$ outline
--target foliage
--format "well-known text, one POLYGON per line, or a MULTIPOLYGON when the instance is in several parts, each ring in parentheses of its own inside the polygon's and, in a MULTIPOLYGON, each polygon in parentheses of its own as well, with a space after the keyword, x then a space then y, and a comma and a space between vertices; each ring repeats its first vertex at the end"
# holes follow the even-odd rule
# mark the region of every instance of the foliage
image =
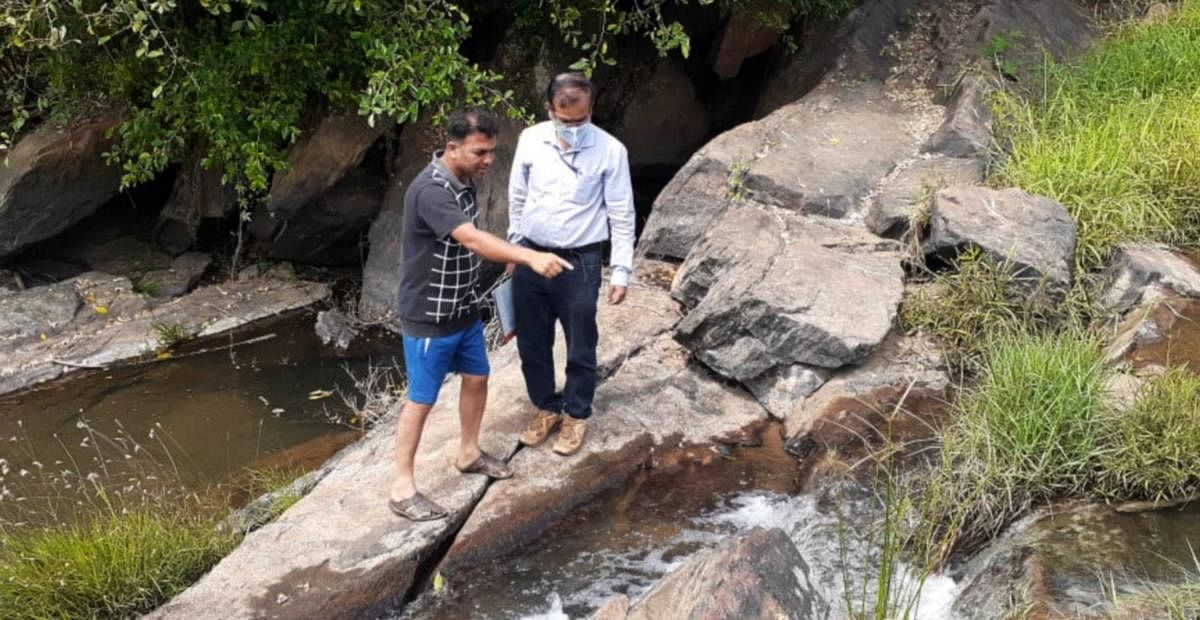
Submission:
POLYGON ((1105 367, 1097 341, 1070 329, 1059 335, 1029 335, 1017 333, 998 337, 989 345, 985 367, 976 386, 966 391, 956 404, 953 419, 941 432, 944 465, 940 472, 949 488, 957 489, 956 500, 970 507, 970 516, 962 534, 969 540, 985 540, 1034 503, 1086 494, 1091 490, 1100 461, 1106 412, 1106 381, 1110 371, 1105 367))
POLYGON ((1083 271, 1100 266, 1113 246, 1126 241, 1157 240, 1185 245, 1200 242, 1200 150, 1195 148, 1200 139, 1200 53, 1200 0, 1184 0, 1166 25, 1127 24, 1075 65, 1047 65, 1043 92, 1029 99, 1002 92, 997 103, 999 133, 1011 150, 1011 156, 998 171, 995 182, 1055 198, 1071 212, 1079 228, 1076 264, 1083 271))
POLYGON ((1182 368, 1174 368, 1147 383, 1130 409, 1117 415, 1105 426, 1110 430, 1105 439, 1110 449, 1104 455, 1100 488, 1105 495, 1127 499, 1146 499, 1159 500, 1186 496, 1200 490, 1200 377, 1182 368))
POLYGON ((935 276, 929 285, 911 288, 900 312, 901 324, 908 330, 921 330, 935 339, 941 346, 950 364, 958 370, 966 370, 980 358, 988 344, 998 336, 1033 327, 1045 327, 1055 321, 1057 311, 1041 290, 1030 291, 1013 274, 1013 269, 1007 261, 997 262, 977 248, 969 248, 958 257, 950 271, 935 276))
POLYGON ((128 617, 154 609, 202 575, 236 544, 236 536, 218 531, 211 520, 191 513, 192 506, 179 506, 173 510, 161 505, 107 511, 87 522, 69 527, 7 531, 0 557, 0 613, 5 618, 67 618, 128 617))

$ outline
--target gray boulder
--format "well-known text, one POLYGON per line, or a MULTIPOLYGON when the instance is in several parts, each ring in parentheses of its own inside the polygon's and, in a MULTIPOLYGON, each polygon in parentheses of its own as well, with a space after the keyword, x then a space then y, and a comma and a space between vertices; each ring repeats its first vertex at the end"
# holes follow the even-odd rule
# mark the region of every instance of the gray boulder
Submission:
POLYGON ((926 241, 925 253, 945 259, 952 258, 965 248, 972 246, 980 248, 996 261, 1007 261, 1017 279, 1031 288, 1045 284, 1048 291, 1057 294, 1065 293, 1071 283, 1076 237, 1076 224, 1063 206, 1049 198, 1028 194, 1018 189, 995 190, 983 187, 956 187, 939 191, 934 198, 929 237, 926 241))
POLYGON ((745 384, 776 413, 788 410, 791 401, 820 386, 823 369, 833 369, 865 360, 890 331, 904 286, 897 243, 877 238, 855 227, 767 208, 739 207, 721 217, 680 268, 673 283, 672 295, 691 309, 676 328, 676 337, 702 362, 720 374, 745 384))
POLYGON ((639 86, 635 96, 624 109, 614 133, 627 146, 631 168, 663 164, 677 166, 683 163, 709 133, 709 113, 697 96, 695 89, 681 62, 670 57, 659 60, 653 71, 639 86))
POLYGON ((937 155, 917 160, 885 181, 871 202, 865 221, 868 229, 881 236, 900 239, 907 232, 911 220, 917 209, 930 207, 934 192, 952 186, 977 184, 983 180, 983 163, 978 160, 937 155))
POLYGON ((50 238, 90 215, 117 193, 120 179, 120 169, 104 164, 102 154, 111 143, 105 135, 119 124, 120 118, 113 113, 77 122, 65 128, 43 125, 21 138, 7 155, 6 165, 0 165, 0 258, 12 255, 31 244, 50 238))
POLYGON ((1163 288, 1178 295, 1200 298, 1200 267, 1168 246, 1158 245, 1129 245, 1120 248, 1103 275, 1105 285, 1101 298, 1102 305, 1110 311, 1122 313, 1141 303, 1151 287, 1163 288))
POLYGON ((909 112, 903 105, 888 99, 878 85, 866 84, 847 89, 833 88, 786 106, 759 121, 744 124, 717 137, 696 153, 657 197, 640 242, 645 252, 682 259, 729 205, 750 200, 800 213, 839 218, 855 213, 862 199, 891 171, 896 162, 916 151, 917 140, 905 130, 909 112))
POLYGON ((147 273, 139 280, 139 288, 155 298, 169 298, 181 295, 193 289, 212 262, 212 258, 209 254, 201 252, 187 252, 175 258, 168 269, 155 270, 147 273))
POLYGON ((715 548, 695 554, 682 566, 665 577, 631 608, 626 618, 630 620, 673 618, 696 620, 788 619, 812 620, 830 617, 830 607, 810 568, 785 532, 777 528, 767 529, 757 528, 742 536, 730 539, 715 548))

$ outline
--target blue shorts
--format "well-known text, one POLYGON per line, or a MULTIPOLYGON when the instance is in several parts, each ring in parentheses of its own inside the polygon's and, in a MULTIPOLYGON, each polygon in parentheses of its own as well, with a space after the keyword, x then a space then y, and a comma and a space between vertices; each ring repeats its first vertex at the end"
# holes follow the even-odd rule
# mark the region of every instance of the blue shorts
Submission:
POLYGON ((423 338, 404 336, 403 341, 406 371, 408 379, 408 400, 419 404, 430 405, 435 403, 442 384, 449 371, 463 374, 485 376, 490 373, 481 321, 476 321, 473 325, 456 333, 441 337, 423 338))

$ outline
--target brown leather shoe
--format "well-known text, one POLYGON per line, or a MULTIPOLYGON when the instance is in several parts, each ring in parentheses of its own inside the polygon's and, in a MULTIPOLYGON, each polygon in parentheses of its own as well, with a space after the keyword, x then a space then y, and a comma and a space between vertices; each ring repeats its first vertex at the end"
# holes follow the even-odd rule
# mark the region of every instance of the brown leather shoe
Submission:
POLYGON ((539 409, 519 439, 520 443, 526 446, 533 447, 537 446, 544 442, 549 435, 562 420, 564 416, 560 414, 556 414, 539 409))
POLYGON ((586 433, 586 421, 581 419, 576 419, 565 415, 558 438, 552 448, 554 452, 563 456, 569 456, 575 453, 582 447, 586 433))

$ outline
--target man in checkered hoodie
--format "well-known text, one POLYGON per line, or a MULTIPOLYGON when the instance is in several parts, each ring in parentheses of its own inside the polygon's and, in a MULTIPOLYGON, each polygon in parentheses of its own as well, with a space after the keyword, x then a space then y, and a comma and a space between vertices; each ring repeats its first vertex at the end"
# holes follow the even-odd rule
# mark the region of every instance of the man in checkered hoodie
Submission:
POLYGON ((447 144, 413 180, 404 195, 402 270, 398 304, 408 379, 408 398, 398 420, 396 444, 397 476, 389 497, 389 508, 398 515, 418 522, 446 517, 446 510, 420 493, 414 484, 413 465, 424 422, 449 371, 461 374, 460 417, 463 432, 455 466, 463 473, 479 473, 498 480, 513 475, 506 463, 483 452, 477 443, 487 394, 488 364, 479 309, 479 282, 480 258, 502 263, 515 262, 529 267, 542 277, 553 278, 564 269, 571 269, 570 263, 553 254, 513 245, 476 228, 478 213, 474 180, 484 176, 494 159, 498 129, 495 119, 482 112, 469 111, 452 114, 447 127, 447 144))

